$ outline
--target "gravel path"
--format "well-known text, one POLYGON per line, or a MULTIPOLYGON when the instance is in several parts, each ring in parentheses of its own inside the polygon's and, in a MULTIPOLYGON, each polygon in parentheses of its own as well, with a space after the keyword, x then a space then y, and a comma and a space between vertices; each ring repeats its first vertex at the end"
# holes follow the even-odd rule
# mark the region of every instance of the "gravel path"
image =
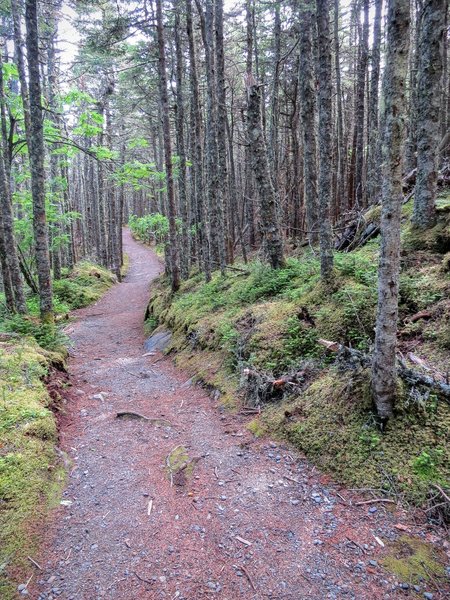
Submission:
POLYGON ((190 384, 189 375, 175 368, 170 359, 145 353, 142 325, 151 282, 162 268, 152 251, 132 240, 127 230, 123 240, 132 265, 123 283, 114 286, 96 305, 79 311, 67 331, 74 342, 69 365, 73 384, 67 395, 66 415, 61 419, 61 445, 72 461, 63 501, 46 530, 40 560, 41 567, 28 588, 29 597, 45 600, 146 599, 195 600, 203 598, 297 600, 403 598, 413 591, 399 588, 398 583, 379 566, 384 550, 374 536, 386 542, 396 536, 395 524, 407 517, 400 512, 389 512, 381 505, 350 506, 351 493, 334 486, 311 465, 286 448, 268 440, 257 440, 246 430, 244 417, 223 412, 204 390, 190 384), (185 446, 192 464, 171 478, 165 463, 170 451, 185 446), (157 421, 115 418, 119 410, 136 411, 157 421))

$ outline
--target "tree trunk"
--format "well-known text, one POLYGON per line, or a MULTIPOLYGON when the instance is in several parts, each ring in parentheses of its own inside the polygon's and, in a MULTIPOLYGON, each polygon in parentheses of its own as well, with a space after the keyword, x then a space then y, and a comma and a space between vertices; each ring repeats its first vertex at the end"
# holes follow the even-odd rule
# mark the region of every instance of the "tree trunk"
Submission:
POLYGON ((1 262, 5 295, 8 309, 13 312, 26 313, 27 309, 20 269, 16 240, 14 234, 14 224, 12 208, 10 184, 10 164, 7 152, 7 139, 5 135, 6 127, 6 105, 4 93, 3 70, 3 64, 0 59, 0 105, 2 132, 3 139, 0 149, 0 232, 0 258, 1 262))
POLYGON ((413 224, 420 229, 425 229, 434 225, 436 218, 435 204, 437 185, 437 148, 441 138, 440 133, 440 120, 441 86, 443 67, 444 28, 447 5, 446 0, 428 0, 424 2, 420 20, 419 59, 418 72, 417 109, 417 170, 414 200, 413 224))
POLYGON ((207 225, 204 186, 203 156, 200 97, 197 70, 197 66, 195 44, 192 19, 192 4, 191 0, 186 0, 186 24, 188 37, 190 69, 190 91, 191 111, 194 123, 194 144, 193 161, 194 181, 196 216, 199 240, 199 249, 201 253, 201 261, 205 276, 207 282, 211 277, 211 267, 208 229, 207 225))
POLYGON ((247 82, 248 106, 247 110, 248 132, 248 142, 251 146, 252 156, 252 166, 259 192, 260 210, 260 226, 263 236, 264 250, 272 268, 281 268, 285 266, 282 238, 278 221, 276 193, 271 180, 267 150, 264 138, 261 110, 261 88, 251 79, 251 75, 247 75, 247 82))
POLYGON ((373 43, 371 57, 371 71, 370 92, 368 112, 368 131, 369 135, 367 159, 367 191, 368 203, 372 204, 377 202, 380 192, 380 182, 381 142, 379 132, 379 84, 380 70, 381 36, 382 6, 384 0, 375 0, 375 13, 373 29, 373 43))
POLYGON ((410 9, 409 0, 388 0, 386 69, 383 82, 385 134, 383 140, 383 188, 381 226, 381 243, 378 282, 378 302, 374 353, 372 367, 372 389, 374 401, 380 418, 385 421, 392 416, 396 395, 397 376, 396 371, 396 358, 400 256, 400 228, 402 201, 402 153, 404 140, 405 98, 405 81, 408 63, 410 9))
MULTIPOLYGON (((227 219, 222 218, 222 230, 232 234, 233 216, 229 209, 230 205, 227 192, 228 188, 227 157, 226 141, 227 137, 226 124, 227 120, 226 97, 225 69, 224 56, 223 9, 223 0, 215 0, 215 31, 216 83, 217 105, 217 175, 219 184, 218 188, 219 194, 218 201, 221 206, 221 210, 224 215, 227 215, 227 219), (226 221, 228 221, 228 227, 226 227, 226 221)), ((232 235, 229 238, 227 255, 228 259, 232 261, 233 248, 232 235)), ((222 271, 225 264, 225 255, 221 265, 222 271)), ((226 245, 224 240, 223 244, 226 245)))
POLYGON ((189 276, 190 254, 190 248, 187 195, 186 188, 186 155, 184 129, 184 106, 183 83, 183 54, 180 37, 181 27, 181 0, 177 0, 175 15, 175 28, 174 32, 175 36, 176 56, 176 120, 177 142, 177 151, 179 159, 179 170, 178 183, 180 212, 182 221, 182 251, 180 259, 181 275, 184 280, 189 276))
POLYGON ((343 105, 342 90, 340 56, 339 23, 339 0, 334 0, 334 50, 336 89, 336 115, 337 125, 336 129, 337 137, 336 143, 337 149, 337 175, 336 204, 338 209, 345 210, 347 203, 345 197, 345 156, 344 133, 343 105))
POLYGON ((41 87, 39 67, 39 51, 37 5, 37 0, 26 0, 26 11, 25 16, 28 65, 30 115, 29 155, 31 174, 31 184, 33 203, 33 227, 34 233, 36 262, 39 286, 40 309, 41 319, 46 322, 53 321, 53 300, 48 240, 48 230, 46 218, 45 199, 45 183, 43 123, 43 114, 41 104, 41 87))
POLYGON ((168 256, 170 268, 171 288, 173 292, 177 291, 180 285, 178 255, 178 244, 176 226, 176 215, 173 174, 169 110, 165 50, 164 29, 162 13, 162 0, 156 0, 157 18, 157 33, 159 56, 158 64, 159 68, 160 103, 161 105, 163 137, 167 191, 167 200, 169 227, 169 241, 168 256))
POLYGON ((317 189, 317 145, 315 124, 316 118, 316 105, 313 66, 312 35, 312 25, 314 21, 314 0, 307 0, 302 6, 300 14, 301 23, 300 38, 299 81, 301 121, 301 128, 303 136, 303 166, 304 196, 306 211, 306 221, 309 240, 313 243, 318 240, 319 216, 317 189))
POLYGON ((365 134, 365 95, 368 58, 369 15, 369 0, 363 0, 363 21, 362 32, 360 42, 360 56, 358 65, 356 99, 356 153, 355 176, 355 199, 356 203, 359 208, 366 206, 366 201, 364 175, 364 160, 365 150, 364 146, 365 134))
POLYGON ((320 249, 321 277, 326 282, 330 282, 332 277, 333 259, 332 234, 330 216, 330 210, 332 195, 332 99, 331 64, 331 45, 328 0, 317 0, 318 57, 318 66, 317 75, 319 83, 319 209, 320 229, 319 233, 320 249))

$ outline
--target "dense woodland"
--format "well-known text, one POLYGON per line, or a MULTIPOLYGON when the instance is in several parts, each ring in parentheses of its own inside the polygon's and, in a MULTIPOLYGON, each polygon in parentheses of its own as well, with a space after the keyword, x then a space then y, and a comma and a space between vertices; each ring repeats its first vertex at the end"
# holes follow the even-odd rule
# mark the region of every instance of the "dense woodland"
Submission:
POLYGON ((378 311, 372 369, 372 392, 381 419, 390 418, 396 393, 396 350, 401 210, 404 202, 413 202, 412 223, 420 232, 435 225, 435 201, 438 187, 447 184, 450 149, 450 122, 448 8, 446 0, 349 0, 291 0, 260 2, 245 0, 224 6, 223 0, 111 1, 12 0, 1 3, 0 155, 0 254, 5 306, 10 313, 27 314, 31 298, 39 298, 40 318, 47 323, 54 319, 52 284, 84 257, 112 270, 119 279, 123 262, 121 231, 125 223, 164 249, 167 275, 174 293, 194 269, 202 271, 207 282, 217 269, 224 275, 257 256, 276 270, 284 267, 288 256, 307 246, 319 255, 323 285, 333 288, 333 255, 352 246, 352 235, 369 207, 382 204, 378 311))

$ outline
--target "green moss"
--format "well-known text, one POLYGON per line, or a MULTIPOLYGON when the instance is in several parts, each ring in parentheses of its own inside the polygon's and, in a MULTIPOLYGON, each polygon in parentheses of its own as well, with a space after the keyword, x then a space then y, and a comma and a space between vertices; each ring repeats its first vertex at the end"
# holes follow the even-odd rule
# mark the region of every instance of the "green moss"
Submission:
POLYGON ((431 580, 436 577, 440 577, 445 575, 445 570, 443 566, 443 557, 437 554, 435 547, 417 538, 413 538, 405 535, 401 537, 396 541, 388 546, 388 554, 382 559, 381 563, 387 570, 395 575, 402 582, 413 584, 431 580))
POLYGON ((80 262, 75 267, 66 277, 54 282, 54 292, 56 297, 61 301, 66 303, 70 309, 75 309, 84 307, 98 300, 116 281, 115 276, 108 270, 88 262, 80 262))
POLYGON ((266 432, 266 430, 262 425, 259 419, 254 419, 247 424, 247 428, 255 437, 259 437, 263 436, 266 432))
POLYGON ((327 471, 342 481, 355 486, 382 489, 387 493, 401 493, 410 500, 419 504, 425 501, 431 482, 445 484, 450 480, 450 450, 448 446, 450 427, 450 407, 445 403, 432 398, 423 406, 419 406, 409 395, 406 390, 399 389, 400 400, 397 405, 397 414, 382 435, 379 430, 370 397, 368 372, 349 379, 348 373, 340 374, 331 368, 312 383, 302 395, 280 405, 270 407, 263 412, 261 419, 265 428, 288 440, 327 471), (431 457, 428 463, 424 452, 427 448, 431 457))
POLYGON ((450 250, 450 198, 447 194, 439 198, 437 202, 437 221, 434 227, 424 230, 419 229, 411 225, 407 226, 404 231, 402 237, 402 245, 405 250, 424 250, 430 252, 435 252, 441 254, 447 254, 450 250))
POLYGON ((167 458, 167 467, 169 474, 174 474, 178 472, 182 469, 186 467, 189 462, 189 455, 186 448, 183 446, 178 446, 171 451, 167 458))
POLYGON ((31 568, 27 558, 38 545, 32 526, 33 522, 42 522, 50 505, 55 504, 55 498, 59 497, 64 480, 64 474, 54 450, 54 445, 57 439, 55 418, 49 409, 51 401, 41 380, 49 365, 48 355, 31 339, 13 344, 0 343, 0 558, 0 565, 4 565, 4 569, 0 569, 0 597, 7 599, 15 597, 15 590, 18 582, 12 582, 7 575, 12 571, 22 573, 27 579, 31 568))

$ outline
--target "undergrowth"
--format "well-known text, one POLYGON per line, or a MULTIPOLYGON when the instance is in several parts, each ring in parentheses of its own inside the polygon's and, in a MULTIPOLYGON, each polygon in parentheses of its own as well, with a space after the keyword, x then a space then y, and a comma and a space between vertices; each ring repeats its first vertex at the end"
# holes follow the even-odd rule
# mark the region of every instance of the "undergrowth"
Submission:
MULTIPOLYGON (((273 270, 258 261, 236 265, 239 270, 227 272, 226 278, 216 272, 207 284, 200 273, 194 273, 173 296, 163 276, 155 286, 147 311, 149 329, 170 327, 174 334, 168 351, 174 351, 177 363, 189 369, 198 379, 220 391, 223 402, 230 407, 246 402, 248 391, 242 381, 244 370, 253 370, 269 379, 297 372, 304 374, 299 392, 274 397, 271 404, 263 406, 262 416, 250 426, 259 433, 265 432, 288 440, 341 481, 360 487, 375 487, 419 504, 425 501, 432 482, 447 486, 450 479, 450 407, 431 394, 418 390, 402 390, 395 418, 385 433, 380 433, 368 390, 370 374, 339 373, 332 365, 334 358, 317 340, 323 338, 368 352, 372 350, 377 300, 378 238, 351 252, 335 254, 335 273, 333 287, 326 288, 320 281, 320 265, 317 257, 309 248, 288 259, 285 269, 273 270)), ((424 234, 413 231, 409 225, 410 205, 404 207, 403 241, 399 317, 399 346, 408 361, 409 352, 433 363, 434 368, 446 373, 450 346, 450 262, 446 240, 450 238, 448 197, 439 201, 439 219, 436 227, 424 234)), ((366 214, 366 222, 379 220, 379 206, 366 214)))

